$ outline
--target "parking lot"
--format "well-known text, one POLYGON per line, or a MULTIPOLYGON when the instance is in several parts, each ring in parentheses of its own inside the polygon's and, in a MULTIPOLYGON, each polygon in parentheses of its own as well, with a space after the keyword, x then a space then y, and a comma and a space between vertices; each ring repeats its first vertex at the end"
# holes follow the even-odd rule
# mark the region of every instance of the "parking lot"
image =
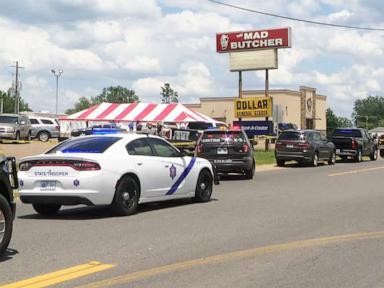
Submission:
MULTIPOLYGON (((55 283, 60 287, 285 287, 336 287, 378 287, 384 284, 379 272, 384 266, 384 255, 380 249, 383 234, 382 190, 371 183, 380 183, 384 166, 384 160, 372 161, 366 160, 360 163, 338 161, 336 165, 321 164, 317 167, 303 167, 293 164, 283 168, 273 167, 267 171, 258 168, 253 181, 233 175, 223 177, 220 185, 216 186, 210 202, 197 204, 188 199, 141 205, 138 214, 126 217, 116 217, 105 207, 70 207, 62 209, 56 216, 46 217, 37 215, 33 209, 17 200, 17 212, 12 241, 4 261, 0 262, 0 284, 16 283, 14 287, 26 287, 20 281, 26 279, 38 288, 48 283, 55 283)), ((46 150, 53 144, 37 143, 1 146, 3 151, 21 157, 46 150)))
POLYGON ((19 144, 14 144, 11 142, 0 143, 0 151, 2 151, 4 155, 11 155, 19 159, 23 157, 40 154, 46 151, 58 143, 56 140, 54 140, 47 142, 42 142, 35 140, 37 141, 26 142, 22 142, 19 144))

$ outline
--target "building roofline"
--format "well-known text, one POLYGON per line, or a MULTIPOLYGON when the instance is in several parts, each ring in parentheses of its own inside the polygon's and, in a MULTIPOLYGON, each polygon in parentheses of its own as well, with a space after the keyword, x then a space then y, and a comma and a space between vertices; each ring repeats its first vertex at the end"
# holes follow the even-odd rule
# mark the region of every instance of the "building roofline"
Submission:
POLYGON ((314 92, 316 92, 316 88, 305 86, 301 86, 300 85, 299 90, 310 90, 314 92))
MULTIPOLYGON (((196 107, 201 107, 201 103, 203 101, 223 101, 234 100, 238 98, 237 96, 224 96, 220 97, 203 97, 199 98, 200 102, 200 103, 187 103, 182 105, 188 105, 196 107)), ((301 97, 301 91, 297 91, 288 89, 276 89, 272 90, 269 90, 269 94, 273 96, 275 94, 283 94, 281 93, 287 94, 291 96, 294 96, 301 97)), ((264 94, 266 90, 243 90, 243 95, 250 96, 248 95, 257 94, 264 94)), ((315 94, 315 98, 318 99, 326 100, 327 96, 323 95, 315 94)), ((313 91, 317 90, 314 88, 304 86, 300 86, 300 89, 309 89, 313 91)))

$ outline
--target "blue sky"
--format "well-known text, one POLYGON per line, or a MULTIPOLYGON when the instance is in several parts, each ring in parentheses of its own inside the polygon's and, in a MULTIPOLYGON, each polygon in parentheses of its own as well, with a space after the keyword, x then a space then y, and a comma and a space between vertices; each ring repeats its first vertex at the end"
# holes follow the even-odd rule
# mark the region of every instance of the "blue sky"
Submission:
MULTIPOLYGON (((90 97, 98 95, 102 88, 113 85, 121 85, 135 90, 142 101, 160 102, 160 87, 167 81, 179 92, 181 102, 188 103, 198 102, 199 97, 237 96, 237 74, 228 71, 228 55, 215 53, 215 32, 281 27, 292 27, 292 48, 279 50, 279 69, 270 73, 271 88, 284 88, 297 90, 302 85, 316 88, 318 93, 328 96, 328 105, 339 115, 350 117, 354 100, 371 95, 383 95, 384 75, 383 61, 384 33, 317 26, 268 17, 224 7, 202 0, 191 1, 171 0, 156 1, 152 0, 58 0, 22 1, 0 0, 1 7, 0 14, 0 89, 8 89, 12 83, 13 71, 10 67, 16 59, 26 68, 21 71, 22 95, 35 111, 53 111, 55 106, 55 82, 50 70, 62 68, 64 72, 60 79, 60 95, 59 108, 61 112, 70 107, 82 96, 90 97)), ((381 13, 384 9, 383 1, 302 0, 282 1, 222 0, 228 3, 272 13, 313 20, 339 24, 380 28, 384 26, 381 13)), ((264 72, 247 72, 244 76, 244 89, 264 89, 264 72)))

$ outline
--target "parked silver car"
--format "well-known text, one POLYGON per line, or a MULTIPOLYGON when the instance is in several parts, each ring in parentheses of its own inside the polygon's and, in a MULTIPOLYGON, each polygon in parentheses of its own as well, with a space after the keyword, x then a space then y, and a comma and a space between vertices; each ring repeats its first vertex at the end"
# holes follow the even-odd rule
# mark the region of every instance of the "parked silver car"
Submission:
POLYGON ((56 119, 43 117, 31 116, 30 115, 30 119, 32 128, 32 137, 38 139, 43 142, 47 141, 51 138, 58 138, 59 136, 59 125, 56 119))
POLYGON ((29 119, 27 115, 9 114, 0 114, 0 139, 13 139, 17 140, 24 139, 31 140, 31 124, 29 119))

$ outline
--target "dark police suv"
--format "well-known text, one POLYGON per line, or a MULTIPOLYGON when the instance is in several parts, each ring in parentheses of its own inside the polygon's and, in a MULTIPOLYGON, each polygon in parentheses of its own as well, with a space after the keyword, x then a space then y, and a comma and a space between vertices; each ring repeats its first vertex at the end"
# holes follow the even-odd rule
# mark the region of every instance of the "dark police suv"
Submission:
POLYGON ((240 130, 225 130, 213 129, 211 130, 205 130, 199 140, 198 140, 195 152, 196 156, 202 157, 208 159, 211 163, 215 165, 218 173, 241 173, 245 175, 247 179, 252 179, 255 171, 255 164, 253 147, 244 131, 240 130))
POLYGON ((15 158, 11 157, 6 158, 2 156, 0 156, 0 218, 0 258, 7 248, 10 241, 13 227, 13 220, 15 216, 15 205, 13 197, 13 189, 16 189, 18 185, 17 177, 16 164, 15 158), (12 181, 9 181, 11 177, 12 181))

